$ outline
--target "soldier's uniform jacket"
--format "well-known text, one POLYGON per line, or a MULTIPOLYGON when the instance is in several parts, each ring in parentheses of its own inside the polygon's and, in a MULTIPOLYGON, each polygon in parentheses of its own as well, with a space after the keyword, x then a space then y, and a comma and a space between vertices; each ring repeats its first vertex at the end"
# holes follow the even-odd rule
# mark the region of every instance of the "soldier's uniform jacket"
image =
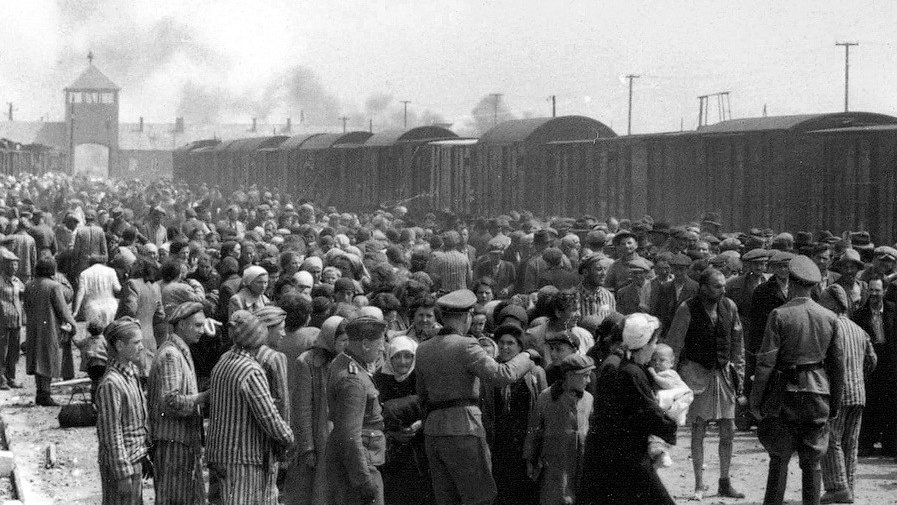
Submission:
POLYGON ((752 406, 759 406, 762 402, 767 383, 774 369, 781 370, 786 381, 784 391, 829 395, 833 413, 837 410, 836 405, 840 400, 843 386, 843 339, 838 332, 837 316, 809 298, 802 297, 791 300, 782 306, 773 310, 769 317, 760 350, 758 354, 754 388, 752 390, 752 406))
POLYGON ((334 426, 328 441, 328 458, 336 458, 341 464, 343 476, 331 476, 331 486, 334 486, 333 477, 346 478, 353 487, 361 486, 370 480, 370 466, 381 466, 385 461, 385 447, 384 424, 378 391, 371 376, 363 364, 344 352, 338 355, 331 363, 327 389, 328 395, 329 417, 334 426))
POLYGON ((498 388, 512 383, 532 369, 534 365, 527 354, 521 354, 501 365, 488 355, 475 339, 459 335, 448 329, 443 329, 434 337, 420 344, 416 354, 416 376, 418 393, 425 409, 429 411, 424 426, 424 435, 433 436, 455 435, 460 436, 471 435, 485 438, 486 434, 482 422, 482 415, 479 407, 480 379, 489 380, 498 388))

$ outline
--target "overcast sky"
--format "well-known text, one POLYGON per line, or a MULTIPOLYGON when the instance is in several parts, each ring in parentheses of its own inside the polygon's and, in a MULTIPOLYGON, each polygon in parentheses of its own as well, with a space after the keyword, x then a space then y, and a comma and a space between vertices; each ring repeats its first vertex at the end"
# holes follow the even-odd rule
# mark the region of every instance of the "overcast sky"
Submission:
POLYGON ((760 116, 765 103, 770 115, 834 111, 843 109, 844 50, 834 45, 837 40, 857 40, 861 45, 851 50, 851 109, 897 114, 897 57, 897 6, 890 1, 722 2, 630 1, 318 0, 195 1, 173 0, 142 2, 102 0, 75 1, 6 0, 0 40, 0 94, 5 118, 6 102, 14 102, 16 119, 62 118, 62 90, 85 67, 87 51, 94 50, 96 65, 122 87, 121 120, 170 122, 179 114, 191 121, 249 121, 250 116, 266 116, 273 123, 304 112, 316 123, 336 125, 341 114, 349 115, 359 128, 372 115, 376 126, 394 121, 402 107, 398 100, 411 100, 409 109, 420 122, 437 119, 469 127, 471 111, 488 93, 503 93, 502 103, 516 116, 550 115, 549 95, 558 95, 558 113, 592 116, 625 134, 628 73, 641 74, 634 87, 633 132, 654 132, 696 127, 699 94, 730 90, 733 117, 760 116))

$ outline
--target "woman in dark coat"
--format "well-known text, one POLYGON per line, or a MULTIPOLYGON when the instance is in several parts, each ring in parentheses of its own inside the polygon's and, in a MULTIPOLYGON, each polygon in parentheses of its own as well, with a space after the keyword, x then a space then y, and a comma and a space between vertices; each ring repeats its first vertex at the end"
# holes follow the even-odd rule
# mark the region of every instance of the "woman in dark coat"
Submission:
MULTIPOLYGON (((483 422, 492 457, 493 473, 498 493, 495 504, 522 505, 536 503, 539 497, 538 486, 528 476, 526 462, 522 454, 529 427, 528 420, 541 392, 547 387, 545 371, 537 366, 515 382, 505 387, 497 387, 487 382, 482 382, 481 403, 483 422)), ((497 362, 504 363, 523 351, 523 331, 517 325, 507 324, 498 327, 493 336, 498 348, 497 362)))
POLYGON ((26 372, 30 375, 34 375, 37 386, 36 404, 43 406, 57 406, 51 396, 50 384, 52 378, 62 376, 62 353, 61 346, 63 342, 69 343, 76 324, 65 298, 63 285, 53 279, 56 272, 56 262, 51 258, 45 258, 38 261, 35 268, 35 278, 26 285, 24 293, 24 309, 28 323, 26 331, 26 372))
POLYGON ((418 400, 414 368, 417 342, 410 337, 399 335, 392 338, 387 349, 387 358, 382 369, 373 376, 383 408, 387 446, 386 464, 381 468, 384 486, 384 502, 391 505, 420 505, 431 502, 430 483, 422 429, 423 413, 418 400))
POLYGON ((675 443, 676 421, 666 417, 655 400, 646 366, 655 350, 660 322, 652 316, 636 313, 627 317, 622 330, 624 356, 615 368, 612 363, 617 359, 610 360, 598 375, 593 415, 585 448, 584 470, 577 496, 580 504, 607 505, 627 505, 631 504, 650 505, 671 505, 675 503, 659 478, 648 454, 648 435, 656 435, 671 444, 675 443))

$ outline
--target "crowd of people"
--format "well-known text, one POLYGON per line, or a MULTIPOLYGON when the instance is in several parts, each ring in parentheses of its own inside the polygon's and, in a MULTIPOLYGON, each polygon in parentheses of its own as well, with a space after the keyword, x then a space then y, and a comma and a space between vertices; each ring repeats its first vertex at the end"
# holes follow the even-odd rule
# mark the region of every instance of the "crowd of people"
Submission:
POLYGON ((771 459, 764 503, 783 503, 790 456, 800 456, 804 503, 853 503, 858 456, 897 452, 897 420, 888 411, 897 394, 897 248, 873 244, 869 233, 726 231, 716 215, 675 226, 645 216, 640 219, 546 218, 523 211, 490 218, 464 219, 447 211, 416 216, 403 207, 344 214, 255 185, 224 196, 216 187, 90 179, 48 174, 0 178, 0 321, 0 389, 22 388, 15 372, 21 349, 36 384, 35 405, 54 406, 52 380, 87 373, 95 406, 103 503, 142 503, 142 481, 151 476, 159 504, 570 504, 674 503, 655 469, 685 463, 670 456, 679 426, 690 428, 694 500, 706 496, 704 449, 708 427, 719 428, 718 496, 744 498, 730 477, 735 431, 753 427, 771 459))

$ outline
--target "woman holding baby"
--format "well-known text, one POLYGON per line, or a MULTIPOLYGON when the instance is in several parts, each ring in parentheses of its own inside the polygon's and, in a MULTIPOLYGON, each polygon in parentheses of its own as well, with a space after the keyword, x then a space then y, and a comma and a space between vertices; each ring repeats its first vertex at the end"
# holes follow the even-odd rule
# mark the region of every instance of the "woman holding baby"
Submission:
POLYGON ((582 476, 577 498, 579 504, 647 504, 670 505, 675 503, 659 478, 649 451, 649 436, 656 436, 668 443, 675 443, 677 422, 658 405, 647 366, 655 352, 660 326, 659 319, 645 314, 638 313, 627 316, 622 325, 622 345, 623 357, 616 367, 605 366, 597 379, 595 405, 586 442, 582 476))

